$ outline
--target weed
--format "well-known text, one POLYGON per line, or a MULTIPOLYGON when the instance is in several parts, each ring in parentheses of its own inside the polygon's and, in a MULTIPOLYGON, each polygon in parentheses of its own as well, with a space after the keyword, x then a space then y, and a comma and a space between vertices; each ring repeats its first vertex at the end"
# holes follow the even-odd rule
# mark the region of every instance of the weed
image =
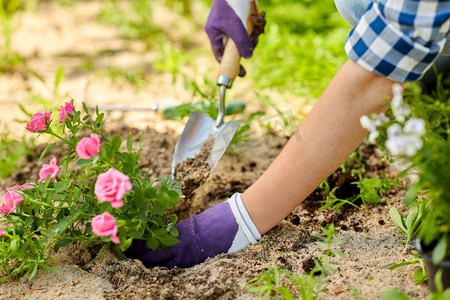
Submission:
POLYGON ((319 259, 314 259, 315 266, 314 270, 315 274, 319 273, 324 276, 332 274, 337 271, 333 266, 340 264, 330 259, 330 258, 335 256, 339 256, 344 257, 345 255, 343 252, 333 249, 335 245, 339 244, 344 242, 342 240, 338 239, 334 236, 335 232, 335 227, 333 223, 326 227, 320 226, 320 229, 323 235, 317 234, 313 236, 319 240, 315 243, 323 249, 322 254, 317 258, 319 259))
POLYGON ((314 275, 318 270, 314 268, 309 274, 293 274, 285 269, 279 269, 274 263, 270 269, 265 270, 261 275, 257 275, 247 283, 246 287, 249 292, 256 293, 259 297, 263 297, 265 299, 276 299, 280 297, 284 299, 295 299, 300 298, 304 300, 310 300, 317 299, 319 293, 322 289, 322 285, 327 282, 321 277, 315 277, 314 275))
POLYGON ((314 235, 319 241, 316 242, 317 245, 325 249, 322 253, 328 256, 334 256, 338 255, 340 256, 344 256, 344 253, 341 252, 337 250, 331 249, 334 245, 342 243, 343 241, 338 239, 334 236, 335 232, 335 227, 333 223, 331 223, 326 227, 320 226, 320 229, 323 235, 319 234, 314 235))
POLYGON ((416 269, 413 276, 414 279, 416 284, 419 285, 423 283, 427 280, 427 276, 423 259, 422 260, 418 252, 412 249, 411 254, 414 256, 411 259, 400 263, 391 264, 388 268, 389 270, 393 270, 400 267, 408 265, 412 265, 419 264, 419 268, 416 269))
POLYGON ((363 174, 366 172, 365 165, 363 161, 363 156, 361 152, 358 149, 352 153, 341 165, 339 169, 343 172, 347 172, 347 170, 350 170, 350 175, 353 176, 358 176, 363 174))
POLYGON ((345 199, 341 199, 336 197, 334 193, 333 189, 330 194, 327 196, 326 201, 325 199, 326 203, 318 209, 323 210, 330 208, 332 208, 332 212, 333 214, 337 213, 338 210, 345 205, 353 206, 354 207, 358 209, 360 209, 360 207, 354 203, 360 197, 356 196, 353 196, 349 198, 345 199))
POLYGON ((276 298, 281 295, 285 299, 294 299, 294 296, 286 285, 288 285, 287 279, 288 271, 284 269, 278 269, 275 265, 273 268, 266 270, 259 276, 255 276, 255 278, 249 281, 246 285, 249 285, 248 291, 253 293, 257 293, 259 297, 264 297, 264 299, 276 298), (285 276, 282 278, 283 274, 285 276))
POLYGON ((354 203, 359 199, 359 188, 353 184, 359 176, 365 173, 365 167, 362 159, 362 155, 360 151, 356 150, 342 163, 338 170, 331 175, 318 186, 326 198, 325 203, 320 209, 322 210, 332 208, 334 214, 344 205, 349 205, 359 209, 359 206, 354 203))
POLYGON ((427 209, 425 206, 427 202, 421 201, 423 202, 417 202, 413 203, 408 212, 407 217, 402 217, 398 212, 397 208, 393 207, 390 208, 389 213, 390 217, 392 221, 396 226, 399 231, 405 235, 406 239, 402 241, 406 244, 407 248, 409 244, 416 235, 422 220, 422 218, 427 209))
POLYGON ((360 197, 364 205, 367 206, 367 204, 376 204, 380 203, 381 199, 385 194, 388 191, 393 187, 398 186, 395 180, 389 181, 386 177, 384 172, 382 172, 382 178, 366 178, 360 175, 359 176, 359 180, 355 183, 360 190, 360 197))
MULTIPOLYGON (((336 185, 330 190, 329 179, 326 180, 318 187, 321 188, 326 196, 325 204, 319 208, 322 210, 332 208, 333 213, 336 213, 339 209, 345 205, 349 205, 359 209, 360 207, 355 203, 359 200, 361 200, 364 206, 379 204, 383 196, 393 187, 398 186, 396 178, 392 180, 388 180, 383 171, 382 178, 367 178, 363 176, 364 167, 360 169, 355 169, 353 174, 358 174, 358 178, 357 181, 351 182, 351 185, 356 185, 359 192, 357 193, 351 193, 347 198, 341 198, 336 195, 337 191, 343 187, 338 185, 336 185)), ((345 176, 342 174, 348 174, 343 172, 340 176, 345 176)), ((351 175, 353 178, 355 175, 351 175)))

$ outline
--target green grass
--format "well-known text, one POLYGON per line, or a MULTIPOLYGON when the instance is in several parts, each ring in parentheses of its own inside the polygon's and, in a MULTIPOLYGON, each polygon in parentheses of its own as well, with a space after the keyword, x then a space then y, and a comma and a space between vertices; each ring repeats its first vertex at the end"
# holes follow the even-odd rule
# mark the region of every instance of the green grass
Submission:
POLYGON ((260 37, 260 42, 254 53, 248 73, 255 83, 255 87, 260 89, 271 88, 281 91, 289 90, 296 95, 318 97, 339 68, 347 60, 343 47, 345 38, 350 28, 340 16, 337 11, 332 0, 320 1, 296 1, 262 0, 259 8, 266 10, 267 25, 265 34, 260 37))
POLYGON ((19 168, 26 162, 25 160, 26 156, 32 154, 31 150, 34 146, 32 138, 28 140, 24 138, 20 140, 10 138, 9 134, 5 133, 0 133, 0 178, 6 178, 16 173, 19 168))
POLYGON ((22 9, 23 4, 24 0, 0 0, 0 26, 1 32, 3 36, 3 43, 0 47, 0 73, 9 72, 15 69, 23 63, 23 58, 16 52, 11 48, 12 41, 14 34, 19 22, 18 20, 18 16, 22 9))
POLYGON ((447 100, 450 99, 450 76, 444 76, 439 73, 436 85, 436 89, 429 94, 423 92, 423 91, 418 83, 409 83, 405 93, 404 99, 407 104, 409 104, 412 110, 412 115, 415 117, 421 118, 425 120, 429 129, 438 135, 443 139, 450 142, 450 101, 447 100))

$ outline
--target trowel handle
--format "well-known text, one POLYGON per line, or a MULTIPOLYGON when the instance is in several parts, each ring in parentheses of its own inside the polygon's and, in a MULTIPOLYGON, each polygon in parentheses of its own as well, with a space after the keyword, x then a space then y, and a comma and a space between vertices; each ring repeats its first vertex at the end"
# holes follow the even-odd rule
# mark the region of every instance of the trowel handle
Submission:
POLYGON ((225 76, 232 80, 238 75, 241 57, 237 48, 234 42, 230 37, 225 46, 224 53, 222 59, 220 63, 219 72, 219 76, 225 76))
MULTIPOLYGON (((241 57, 237 48, 234 42, 231 38, 228 38, 224 51, 222 59, 220 63, 219 72, 219 77, 224 76, 228 77, 232 81, 235 79, 239 72, 240 61, 241 57)), ((247 23, 247 28, 249 36, 253 30, 253 24, 250 18, 247 23)))
MULTIPOLYGON (((240 61, 241 57, 237 48, 234 42, 230 37, 225 46, 224 53, 222 59, 220 63, 219 71, 219 75, 217 79, 217 83, 220 87, 220 95, 219 110, 218 115, 216 121, 216 127, 220 127, 223 123, 223 119, 225 115, 225 93, 227 88, 230 88, 236 76, 238 75, 240 66, 240 61)), ((249 17, 247 24, 247 29, 250 34, 253 30, 253 24, 249 17)))

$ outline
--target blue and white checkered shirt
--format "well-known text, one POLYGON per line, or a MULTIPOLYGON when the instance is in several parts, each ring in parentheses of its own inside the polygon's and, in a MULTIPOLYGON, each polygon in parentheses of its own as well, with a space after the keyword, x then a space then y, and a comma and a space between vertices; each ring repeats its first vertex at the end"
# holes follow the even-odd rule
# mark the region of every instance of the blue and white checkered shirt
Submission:
POLYGON ((432 64, 443 49, 450 29, 450 1, 428 0, 374 0, 368 7, 366 11, 357 24, 351 31, 345 43, 345 47, 348 57, 367 70, 384 76, 399 82, 418 80, 432 64))

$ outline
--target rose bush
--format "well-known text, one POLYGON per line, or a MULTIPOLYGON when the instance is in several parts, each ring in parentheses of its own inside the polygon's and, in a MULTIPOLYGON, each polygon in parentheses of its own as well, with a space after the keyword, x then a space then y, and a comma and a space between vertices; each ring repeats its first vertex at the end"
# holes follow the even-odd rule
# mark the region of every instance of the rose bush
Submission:
POLYGON ((49 150, 58 153, 49 162, 42 165, 38 181, 6 188, 0 207, 0 281, 19 274, 32 278, 39 267, 52 270, 48 263, 51 259, 51 254, 72 243, 83 242, 89 245, 101 244, 105 247, 112 246, 114 251, 120 256, 122 252, 128 249, 134 239, 144 240, 149 248, 167 247, 176 244, 178 232, 174 226, 177 220, 175 215, 166 216, 166 210, 172 208, 180 196, 179 184, 168 177, 152 180, 142 173, 138 165, 140 149, 133 149, 131 134, 124 144, 119 136, 104 135, 102 125, 104 115, 97 110, 93 114, 83 104, 83 113, 75 108, 72 101, 64 104, 59 110, 58 134, 50 127, 52 111, 34 114, 26 127, 27 131, 51 135, 58 139, 58 143, 49 143, 40 156, 42 160, 49 150))

